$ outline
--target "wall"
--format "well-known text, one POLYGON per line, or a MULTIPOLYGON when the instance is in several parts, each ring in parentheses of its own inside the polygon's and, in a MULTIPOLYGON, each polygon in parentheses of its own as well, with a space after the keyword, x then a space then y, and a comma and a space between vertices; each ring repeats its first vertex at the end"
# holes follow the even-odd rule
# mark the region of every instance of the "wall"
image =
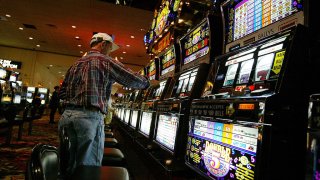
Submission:
POLYGON ((62 55, 50 53, 24 49, 9 47, 0 46, 0 58, 9 60, 18 61, 22 63, 22 68, 17 70, 20 74, 20 80, 22 80, 24 85, 31 86, 38 86, 40 83, 43 87, 47 87, 52 91, 54 86, 59 84, 60 80, 64 77, 56 72, 64 69, 68 69, 74 62, 78 57, 62 55), (48 68, 51 63, 53 67, 48 68))

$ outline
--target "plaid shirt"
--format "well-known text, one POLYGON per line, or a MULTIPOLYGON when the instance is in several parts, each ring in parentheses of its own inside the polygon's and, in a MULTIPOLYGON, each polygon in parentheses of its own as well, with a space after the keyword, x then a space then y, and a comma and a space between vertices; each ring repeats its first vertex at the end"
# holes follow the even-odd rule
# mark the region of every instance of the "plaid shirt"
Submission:
POLYGON ((144 89, 150 86, 149 81, 144 77, 139 74, 134 72, 129 69, 125 68, 123 64, 115 60, 110 57, 106 56, 95 50, 90 50, 87 55, 79 59, 75 64, 71 66, 67 72, 64 80, 61 87, 59 96, 68 104, 90 107, 92 106, 100 109, 103 113, 107 113, 108 102, 111 92, 112 83, 117 82, 124 86, 133 88, 138 89, 144 89))

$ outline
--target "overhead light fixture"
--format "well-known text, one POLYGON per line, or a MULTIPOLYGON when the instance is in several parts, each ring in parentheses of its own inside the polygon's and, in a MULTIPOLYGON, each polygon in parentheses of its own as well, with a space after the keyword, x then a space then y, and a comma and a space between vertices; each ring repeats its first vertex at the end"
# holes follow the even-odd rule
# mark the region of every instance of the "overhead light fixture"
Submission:
POLYGON ((33 40, 33 37, 29 37, 30 40, 33 40))
POLYGON ((5 16, 10 18, 11 16, 12 15, 6 14, 5 16))
POLYGON ((35 46, 40 47, 40 45, 38 44, 35 46))
POLYGON ((118 57, 116 55, 115 60, 119 61, 118 60, 118 57))
POLYGON ((19 27, 19 30, 24 30, 24 28, 23 27, 19 27))
POLYGON ((125 50, 124 52, 123 50, 123 54, 126 54, 125 50))
POLYGON ((80 39, 80 37, 79 36, 75 36, 76 39, 80 39))
POLYGON ((57 73, 61 74, 61 72, 59 72, 57 73))
POLYGON ((120 57, 120 59, 123 59, 123 57, 120 57))
POLYGON ((75 29, 77 27, 75 25, 71 25, 73 26, 71 27, 75 29))
POLYGON ((79 44, 78 43, 78 47, 81 47, 83 45, 79 44))
POLYGON ((81 55, 83 52, 84 51, 80 51, 81 55))
POLYGON ((135 38, 133 35, 130 36, 132 39, 135 38))
POLYGON ((53 65, 48 65, 51 67, 53 67, 53 65))
POLYGON ((126 47, 130 47, 129 43, 127 46, 126 44, 126 47))

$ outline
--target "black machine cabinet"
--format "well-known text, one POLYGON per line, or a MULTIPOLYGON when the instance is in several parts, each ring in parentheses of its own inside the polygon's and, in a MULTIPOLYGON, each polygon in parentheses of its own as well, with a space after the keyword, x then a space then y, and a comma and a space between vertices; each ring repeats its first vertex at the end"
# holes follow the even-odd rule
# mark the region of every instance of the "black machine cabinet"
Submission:
POLYGON ((219 57, 216 59, 218 67, 212 94, 193 101, 190 110, 187 150, 185 158, 186 164, 191 168, 208 179, 268 179, 304 179, 305 165, 301 163, 305 161, 306 143, 305 136, 307 129, 307 115, 309 91, 312 87, 312 82, 308 72, 307 35, 307 29, 301 25, 297 27, 278 34, 219 57))
POLYGON ((307 141, 307 161, 306 165, 307 169, 306 174, 306 179, 319 179, 320 177, 320 141, 319 143, 320 137, 320 94, 314 94, 310 96, 309 110, 308 115, 309 120, 308 124, 307 141))

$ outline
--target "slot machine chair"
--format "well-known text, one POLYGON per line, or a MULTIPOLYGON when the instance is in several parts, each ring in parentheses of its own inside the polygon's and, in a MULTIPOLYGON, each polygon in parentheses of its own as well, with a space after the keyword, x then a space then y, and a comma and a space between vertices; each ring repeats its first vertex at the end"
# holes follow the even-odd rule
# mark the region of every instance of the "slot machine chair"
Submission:
POLYGON ((28 180, 54 180, 58 179, 59 171, 58 172, 59 166, 59 157, 57 148, 53 146, 42 144, 37 144, 32 150, 30 159, 27 164, 27 169, 25 178, 28 180))

